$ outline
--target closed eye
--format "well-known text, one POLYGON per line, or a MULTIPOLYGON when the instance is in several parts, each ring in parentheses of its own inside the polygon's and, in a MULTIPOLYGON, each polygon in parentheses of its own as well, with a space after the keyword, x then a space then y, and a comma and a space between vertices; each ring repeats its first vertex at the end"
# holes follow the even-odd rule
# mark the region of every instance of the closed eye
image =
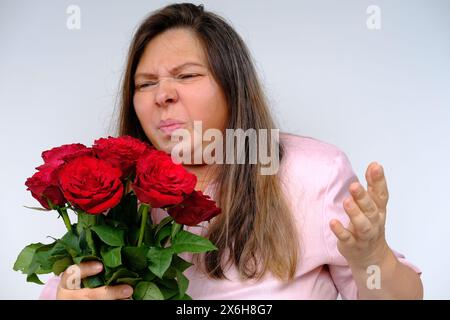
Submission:
POLYGON ((157 83, 148 82, 147 83, 137 84, 136 84, 135 88, 138 89, 142 89, 156 84, 157 83))
MULTIPOLYGON (((135 85, 135 89, 139 90, 147 88, 153 86, 157 84, 157 82, 143 82, 145 83, 137 84, 135 85)), ((200 76, 198 75, 200 74, 183 74, 177 77, 181 80, 188 79, 189 79, 200 76)))
POLYGON ((184 74, 179 76, 181 77, 179 78, 184 79, 191 78, 199 75, 197 74, 184 74))

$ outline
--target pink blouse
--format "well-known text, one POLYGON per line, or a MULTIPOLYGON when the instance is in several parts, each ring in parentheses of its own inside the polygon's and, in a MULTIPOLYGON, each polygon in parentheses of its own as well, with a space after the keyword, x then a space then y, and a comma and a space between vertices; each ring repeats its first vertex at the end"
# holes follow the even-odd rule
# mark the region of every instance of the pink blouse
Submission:
MULTIPOLYGON (((190 281, 187 293, 194 299, 328 299, 336 299, 339 293, 343 299, 357 299, 357 288, 347 262, 337 249, 337 239, 328 226, 331 219, 338 219, 346 226, 349 220, 343 208, 343 201, 349 194, 348 188, 351 183, 358 180, 345 153, 333 145, 310 137, 285 134, 280 134, 280 140, 285 144, 286 154, 280 165, 280 175, 283 186, 290 199, 301 244, 298 264, 294 279, 284 283, 268 273, 261 281, 249 280, 240 280, 236 268, 232 266, 226 270, 227 280, 210 279, 194 266, 186 270, 185 274, 190 281)), ((41 293, 40 299, 55 299, 59 277, 51 277, 41 293)), ((153 221, 158 222, 167 214, 162 209, 152 209, 153 221)), ((406 260, 404 255, 394 251, 399 260, 420 274, 421 270, 406 260)), ((195 227, 184 227, 189 231, 199 234, 203 228, 195 227)), ((214 198, 211 186, 204 192, 214 198)), ((190 260, 192 256, 183 253, 182 258, 190 260)))

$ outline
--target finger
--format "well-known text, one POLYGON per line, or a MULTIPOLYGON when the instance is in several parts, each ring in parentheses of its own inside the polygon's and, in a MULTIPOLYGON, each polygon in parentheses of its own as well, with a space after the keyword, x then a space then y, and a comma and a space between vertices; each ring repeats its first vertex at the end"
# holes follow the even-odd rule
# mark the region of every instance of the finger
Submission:
POLYGON ((355 182, 350 185, 349 190, 353 198, 353 200, 357 205, 362 213, 368 218, 370 222, 374 224, 378 222, 380 218, 379 210, 375 202, 370 195, 359 182, 355 182))
POLYGON ((377 205, 381 212, 386 213, 386 209, 389 196, 387 184, 383 168, 381 165, 376 162, 372 162, 368 167, 366 172, 367 188, 368 192, 377 205))
POLYGON ((361 239, 368 239, 370 236, 372 228, 372 224, 367 216, 361 211, 359 207, 351 197, 344 200, 344 208, 355 230, 356 236, 361 239))
POLYGON ((343 226, 341 222, 335 219, 334 219, 330 221, 330 227, 332 231, 338 239, 340 241, 347 245, 351 245, 351 244, 356 241, 352 233, 347 229, 343 226))
POLYGON ((63 291, 61 296, 63 299, 74 300, 115 300, 126 299, 130 298, 133 293, 132 287, 128 285, 118 285, 114 286, 104 286, 96 288, 85 288, 77 290, 61 289, 63 291))
POLYGON ((78 265, 72 265, 67 268, 63 273, 61 278, 60 285, 62 288, 69 289, 79 289, 80 287, 81 279, 98 274, 102 271, 103 267, 102 263, 95 261, 91 261, 87 262, 83 262, 78 265))

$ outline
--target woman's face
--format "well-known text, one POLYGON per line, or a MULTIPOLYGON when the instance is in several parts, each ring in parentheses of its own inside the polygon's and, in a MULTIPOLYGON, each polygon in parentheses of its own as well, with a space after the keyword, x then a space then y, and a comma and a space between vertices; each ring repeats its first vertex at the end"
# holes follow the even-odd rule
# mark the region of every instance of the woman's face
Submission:
MULTIPOLYGON (((209 70, 206 56, 202 45, 193 32, 187 29, 173 29, 165 32, 152 39, 147 45, 136 69, 135 80, 134 108, 141 125, 148 138, 157 149, 170 153, 173 147, 178 142, 171 142, 172 131, 178 128, 184 128, 190 132, 190 136, 194 139, 194 121, 201 121, 203 131, 212 128, 224 131, 228 120, 228 109, 223 92, 209 70), (170 121, 180 123, 171 126, 170 121)), ((190 153, 194 153, 194 148, 204 147, 204 143, 192 140, 189 144, 190 153)), ((197 131, 196 135, 201 138, 203 133, 197 131)))

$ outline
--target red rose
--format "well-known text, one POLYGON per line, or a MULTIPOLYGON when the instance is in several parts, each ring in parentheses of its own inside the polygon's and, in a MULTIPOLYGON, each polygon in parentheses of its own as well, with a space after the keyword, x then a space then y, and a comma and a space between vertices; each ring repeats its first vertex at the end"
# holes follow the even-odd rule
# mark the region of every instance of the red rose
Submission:
POLYGON ((77 157, 84 156, 89 156, 93 154, 92 149, 85 146, 85 145, 78 143, 74 144, 68 144, 53 148, 49 150, 42 152, 42 157, 45 163, 35 169, 41 170, 48 167, 54 167, 54 165, 61 165, 77 157))
POLYGON ((138 198, 141 202, 148 204, 155 208, 160 208, 165 206, 178 204, 182 202, 185 195, 190 193, 194 190, 197 180, 196 176, 190 173, 180 164, 175 164, 172 160, 170 156, 162 151, 152 150, 137 160, 136 172, 136 176, 134 181, 132 187, 138 198))
POLYGON ((59 181, 61 189, 65 197, 73 206, 77 207, 90 214, 99 214, 117 205, 120 201, 123 193, 124 187, 120 178, 122 174, 121 170, 115 167, 103 160, 87 156, 83 156, 72 160, 63 166, 59 173, 59 181))
POLYGON ((172 216, 177 223, 186 225, 191 226, 197 226, 200 222, 207 221, 221 213, 221 209, 216 206, 215 201, 211 200, 209 196, 205 195, 199 191, 195 191, 188 195, 181 204, 172 208, 168 210, 169 215, 172 216))
POLYGON ((108 138, 101 138, 95 141, 93 147, 94 153, 100 158, 121 169, 124 177, 127 177, 134 172, 137 159, 152 147, 149 145, 137 139, 130 136, 122 136, 117 138, 109 136, 108 138))
POLYGON ((31 191, 32 196, 39 201, 42 206, 47 209, 51 209, 48 203, 47 199, 51 201, 55 205, 63 206, 66 202, 62 192, 59 187, 58 176, 58 169, 59 169, 57 165, 48 165, 47 167, 37 172, 31 177, 26 180, 25 185, 28 187, 27 190, 31 191))

